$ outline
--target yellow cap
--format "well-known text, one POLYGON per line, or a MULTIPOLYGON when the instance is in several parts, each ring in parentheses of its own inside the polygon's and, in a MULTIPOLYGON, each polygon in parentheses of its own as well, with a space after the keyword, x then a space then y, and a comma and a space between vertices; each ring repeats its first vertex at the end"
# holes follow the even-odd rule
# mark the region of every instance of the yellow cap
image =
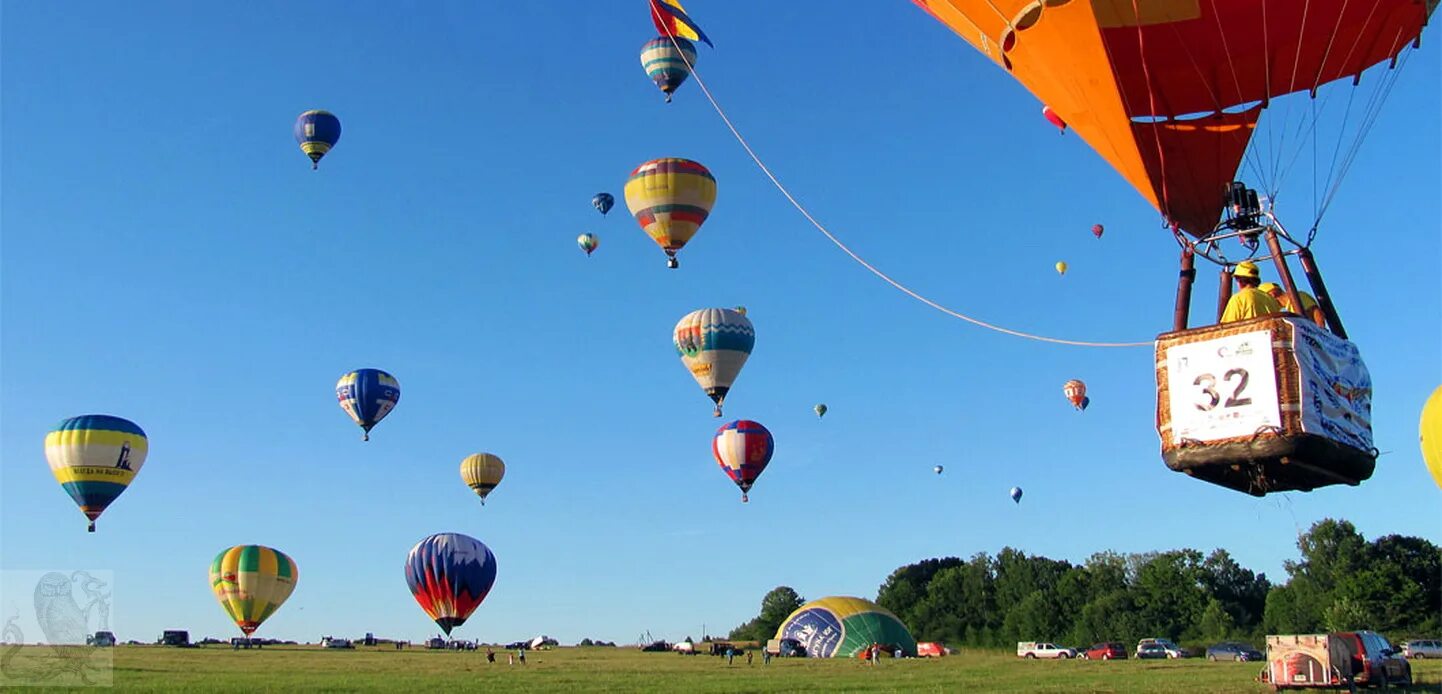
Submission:
POLYGON ((1269 294, 1282 291, 1280 285, 1270 282, 1259 284, 1258 289, 1269 294))
POLYGON ((1250 261, 1246 261, 1237 265, 1234 276, 1238 277, 1259 278, 1259 273, 1255 264, 1250 261))

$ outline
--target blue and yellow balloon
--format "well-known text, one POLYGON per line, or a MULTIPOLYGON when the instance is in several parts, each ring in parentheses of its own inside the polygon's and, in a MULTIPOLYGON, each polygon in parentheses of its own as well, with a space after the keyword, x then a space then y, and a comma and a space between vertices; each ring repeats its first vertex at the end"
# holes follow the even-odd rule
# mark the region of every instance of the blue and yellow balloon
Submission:
POLYGON ((294 128, 294 135, 303 152, 309 157, 313 164, 313 170, 318 169, 318 161, 337 144, 341 134, 341 126, 337 117, 328 111, 320 110, 308 110, 298 116, 294 128))
POLYGON ((141 428, 129 420, 108 415, 84 415, 64 420, 48 433, 45 440, 46 459, 56 479, 89 519, 88 532, 95 532, 95 522, 111 503, 133 482, 148 455, 148 439, 141 428))
POLYGON ((336 394, 339 405, 364 431, 363 440, 367 441, 370 430, 390 413, 399 402, 400 390, 398 382, 390 373, 376 369, 367 368, 353 371, 341 377, 336 386, 336 394))

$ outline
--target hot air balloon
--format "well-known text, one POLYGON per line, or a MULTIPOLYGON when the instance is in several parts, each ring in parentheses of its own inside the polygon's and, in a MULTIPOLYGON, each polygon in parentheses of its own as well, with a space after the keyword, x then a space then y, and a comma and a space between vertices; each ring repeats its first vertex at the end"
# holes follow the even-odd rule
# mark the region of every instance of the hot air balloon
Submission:
POLYGON ((577 244, 589 257, 599 244, 599 239, 595 234, 589 233, 584 233, 577 237, 577 244))
POLYGON ((723 471, 741 489, 743 503, 749 501, 748 494, 749 490, 770 462, 774 451, 774 441, 772 435, 763 425, 751 420, 737 420, 724 425, 717 431, 712 444, 712 454, 723 471))
POLYGON ((463 482, 475 492, 481 499, 483 506, 487 496, 501 481, 505 472, 505 465, 499 457, 489 453, 480 453, 468 456, 460 463, 460 474, 463 482))
POLYGON ((1018 487, 1012 487, 1009 491, 1009 496, 1015 503, 1019 504, 1023 494, 1022 488, 1018 487))
POLYGON ((721 417, 723 401, 752 351, 755 341, 754 327, 748 318, 739 311, 723 308, 712 308, 693 311, 682 318, 673 330, 673 343, 684 365, 704 391, 715 403, 714 416, 721 417))
POLYGON ((891 612, 868 600, 844 596, 830 596, 806 603, 787 616, 779 626, 774 639, 795 639, 801 643, 809 657, 822 658, 851 658, 860 656, 873 645, 880 644, 889 649, 900 649, 905 657, 914 657, 918 654, 916 641, 903 622, 891 612))
POLYGON ((815 405, 813 409, 819 418, 824 417, 828 410, 828 407, 824 403, 815 405))
POLYGON ((1075 406, 1077 410, 1085 410, 1089 403, 1089 398, 1086 397, 1087 388, 1084 382, 1075 378, 1066 382, 1063 389, 1065 395, 1069 402, 1075 406))
POLYGON ((1055 264, 1055 268, 1059 275, 1065 275, 1068 268, 1067 262, 1060 261, 1055 264))
POLYGON ((941 465, 936 465, 933 469, 934 473, 938 475, 942 474, 945 468, 941 465))
POLYGON ((400 392, 398 381, 389 373, 376 369, 366 368, 353 371, 341 377, 336 386, 337 398, 341 407, 363 430, 363 440, 368 441, 369 431, 388 415, 399 402, 400 392))
POLYGON ((645 162, 632 171, 624 189, 624 195, 629 209, 645 232, 661 247, 668 257, 668 268, 679 267, 675 255, 695 235, 710 213, 717 197, 717 183, 710 171, 698 162, 679 158, 664 158, 645 162))
POLYGON ((335 146, 341 135, 341 126, 337 117, 328 111, 320 110, 308 110, 298 116, 294 128, 294 135, 303 152, 309 157, 313 164, 313 170, 318 169, 318 162, 335 146))
POLYGON ((237 545, 221 552, 213 560, 208 573, 211 587, 221 605, 247 638, 288 599, 295 588, 298 577, 297 567, 291 558, 278 550, 258 545, 237 545))
POLYGON ((646 42, 641 49, 640 60, 648 75, 664 94, 666 103, 671 103, 673 92, 691 75, 691 68, 696 62, 696 49, 694 44, 688 40, 679 37, 673 38, 662 36, 646 42))
POLYGON ((1044 106, 1042 110, 1042 114, 1046 120, 1056 126, 1063 135, 1067 127, 1066 122, 1053 110, 1048 106, 1044 106))
POLYGON ((1414 0, 1267 2, 1216 0, 1165 2, 914 0, 1052 109, 1161 215, 1164 230, 1182 246, 1173 327, 1156 340, 1157 425, 1164 463, 1174 471, 1254 496, 1340 484, 1356 485, 1373 475, 1377 455, 1371 432, 1371 379, 1326 290, 1310 248, 1353 157, 1371 128, 1379 105, 1396 80, 1383 72, 1401 66, 1439 3, 1414 0), (1296 257, 1331 331, 1313 331, 1285 316, 1267 317, 1247 328, 1267 332, 1239 356, 1226 326, 1188 327, 1197 255, 1219 265, 1225 305, 1237 252, 1249 257, 1260 247, 1269 256, 1294 306, 1303 304, 1288 258, 1296 257), (1304 238, 1289 235, 1274 206, 1294 168, 1313 171, 1310 192, 1327 191, 1313 207, 1304 238), (1344 354, 1348 373, 1339 398, 1309 395, 1293 385, 1325 381, 1330 375, 1306 370, 1344 354), (1238 180, 1244 159, 1258 186, 1238 180), (1256 364, 1236 364, 1234 357, 1259 356, 1256 364), (1206 371, 1202 353, 1235 363, 1211 362, 1206 371), (1237 395, 1238 382, 1246 382, 1249 393, 1237 395))
POLYGON ((1419 437, 1425 464, 1439 487, 1442 487, 1442 386, 1439 386, 1430 396, 1423 408, 1419 425, 1419 437))
POLYGON ((592 197, 592 204, 604 217, 614 205, 614 198, 610 193, 602 192, 592 197))
POLYGON ((131 421, 115 416, 97 414, 74 417, 64 420, 48 433, 45 439, 45 456, 55 478, 89 519, 88 532, 95 532, 95 522, 106 509, 133 481, 145 462, 148 452, 148 438, 142 429, 131 421))
POLYGON ((1104 226, 1100 223, 1092 225, 1091 229, 1094 236, 1099 239, 1103 236, 1104 230, 1104 226))
POLYGON ((460 533, 441 533, 424 538, 409 551, 405 567, 406 581, 414 597, 424 611, 449 636, 453 628, 462 625, 487 596, 495 581, 497 573, 496 559, 490 549, 480 541, 460 533))

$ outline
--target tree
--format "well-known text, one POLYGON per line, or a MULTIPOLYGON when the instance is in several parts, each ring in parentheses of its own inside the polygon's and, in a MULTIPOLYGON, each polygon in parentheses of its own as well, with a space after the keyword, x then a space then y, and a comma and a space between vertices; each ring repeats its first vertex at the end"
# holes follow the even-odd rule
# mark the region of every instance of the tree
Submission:
POLYGON ((1249 631, 1260 624, 1265 609, 1266 597, 1272 586, 1264 574, 1256 574, 1238 564, 1225 549, 1217 549, 1210 554, 1202 564, 1201 583, 1209 594, 1217 600, 1230 617, 1234 625, 1249 631))
POLYGON ((745 640, 764 641, 772 638, 786 618, 805 603, 804 599, 789 586, 779 586, 770 591, 763 597, 760 614, 755 618, 733 629, 727 637, 733 640, 745 640))
POLYGON ((892 572, 878 590, 876 603, 896 615, 903 623, 911 624, 918 619, 914 611, 927 593, 927 586, 935 575, 943 569, 959 566, 964 562, 956 557, 928 559, 901 567, 892 572))

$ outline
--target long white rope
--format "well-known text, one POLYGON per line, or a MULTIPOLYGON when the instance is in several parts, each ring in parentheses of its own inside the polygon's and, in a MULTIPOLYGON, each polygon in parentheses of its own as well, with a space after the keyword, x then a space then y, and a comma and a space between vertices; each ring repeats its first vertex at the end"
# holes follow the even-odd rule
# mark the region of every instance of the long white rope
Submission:
POLYGON ((903 293, 938 311, 980 327, 1017 337, 1051 343, 1075 346, 1114 348, 1152 346, 1154 342, 1100 342, 1073 340, 1038 335, 1010 329, 974 318, 944 306, 914 291, 875 267, 849 248, 812 215, 779 180, 757 154, 728 116, 680 46, 668 22, 663 22, 662 27, 690 71, 693 78, 723 122, 752 160, 777 189, 806 220, 836 246, 867 270, 903 293))

